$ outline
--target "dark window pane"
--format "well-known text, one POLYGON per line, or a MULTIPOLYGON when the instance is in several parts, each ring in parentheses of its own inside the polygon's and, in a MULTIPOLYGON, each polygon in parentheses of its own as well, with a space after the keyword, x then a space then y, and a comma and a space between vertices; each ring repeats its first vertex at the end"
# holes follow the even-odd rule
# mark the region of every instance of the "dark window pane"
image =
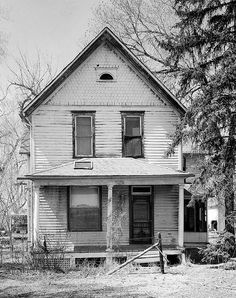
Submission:
POLYGON ((128 136, 139 136, 141 135, 140 122, 140 118, 139 116, 135 117, 128 117, 128 115, 125 119, 125 135, 128 136))
POLYGON ((81 138, 77 138, 77 155, 92 155, 92 154, 91 137, 85 137, 81 138))
POLYGON ((100 76, 100 80, 113 80, 113 79, 112 75, 108 73, 105 73, 100 76))
POLYGON ((124 155, 127 157, 138 157, 142 155, 142 142, 141 138, 134 138, 128 139, 130 138, 125 138, 124 143, 125 141, 124 148, 124 155))
POLYGON ((78 126, 90 126, 91 124, 91 117, 89 116, 85 117, 87 116, 78 116, 77 118, 77 122, 78 126))
POLYGON ((92 135, 91 126, 81 126, 77 128, 77 135, 78 137, 82 137, 91 136, 92 135))
POLYGON ((144 187, 137 186, 139 187, 132 187, 132 193, 150 193, 151 191, 151 187, 147 187, 143 186, 144 187))
POLYGON ((194 231, 194 228, 195 224, 194 226, 195 218, 194 211, 194 207, 187 207, 187 206, 189 202, 189 200, 185 200, 184 205, 185 205, 184 208, 184 230, 187 231, 194 231))
POLYGON ((147 202, 143 201, 145 202, 139 201, 137 201, 133 203, 133 220, 136 221, 140 222, 144 221, 144 222, 149 220, 149 204, 147 204, 147 202))
POLYGON ((92 128, 91 117, 77 117, 76 124, 76 136, 82 137, 87 136, 91 136, 92 134, 92 128))
POLYGON ((70 193, 70 200, 69 221, 70 231, 85 231, 100 230, 100 202, 98 188, 96 187, 84 187, 72 186, 70 193))
POLYGON ((206 212, 206 207, 204 203, 200 202, 195 202, 195 205, 190 207, 187 207, 187 206, 190 201, 191 200, 185 200, 184 205, 184 229, 185 231, 200 232, 205 232, 207 231, 206 212))
POLYGON ((70 225, 71 231, 86 231, 99 230, 100 224, 100 212, 99 208, 71 208, 70 211, 70 225))

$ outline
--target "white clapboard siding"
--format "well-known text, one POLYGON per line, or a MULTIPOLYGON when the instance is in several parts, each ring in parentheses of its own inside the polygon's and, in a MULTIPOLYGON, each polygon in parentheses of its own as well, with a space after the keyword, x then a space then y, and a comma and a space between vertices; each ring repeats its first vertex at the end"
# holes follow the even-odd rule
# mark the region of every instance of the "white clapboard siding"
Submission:
MULTIPOLYGON (((102 186, 102 231, 86 232, 69 232, 67 220, 68 216, 67 211, 67 187, 58 187, 42 187, 40 193, 40 208, 39 221, 40 232, 42 236, 46 235, 54 244, 60 243, 73 250, 75 246, 80 246, 101 245, 106 246, 106 232, 107 210, 107 186, 102 186)), ((178 186, 154 186, 154 236, 157 237, 157 233, 161 232, 163 240, 163 245, 176 245, 178 240, 177 236, 178 226, 178 186)), ((113 190, 113 223, 115 227, 114 230, 117 235, 113 241, 114 246, 129 244, 129 186, 115 186, 113 190), (121 222, 116 216, 120 214, 119 211, 116 214, 116 210, 125 211, 124 212, 121 222)))
MULTIPOLYGON (((39 231, 42 239, 46 236, 49 242, 57 245, 62 244, 73 250, 75 246, 98 245, 102 245, 106 246, 106 232, 107 210, 107 186, 102 187, 102 231, 86 232, 68 232, 67 195, 67 187, 49 187, 44 187, 40 189, 40 201, 39 224, 39 231)), ((114 224, 121 226, 122 231, 114 241, 114 245, 120 244, 121 245, 127 245, 129 242, 129 200, 128 196, 129 190, 128 186, 120 186, 122 187, 115 186, 113 193, 114 197, 113 202, 113 210, 117 210, 121 196, 123 197, 124 202, 123 207, 125 211, 125 214, 122 218, 122 222, 116 220, 116 212, 114 215, 114 224)))
POLYGON ((122 153, 121 132, 121 116, 118 110, 114 111, 111 110, 108 114, 107 111, 97 111, 95 117, 95 149, 97 157, 121 157, 122 153))
POLYGON ((169 135, 174 132, 177 122, 177 118, 175 113, 169 109, 159 111, 155 107, 151 110, 146 110, 144 117, 144 144, 145 156, 150 162, 157 163, 161 165, 169 166, 173 168, 177 168, 178 162, 178 155, 176 154, 171 157, 167 158, 165 156, 166 151, 170 142, 169 135))
POLYGON ((60 111, 52 111, 48 112, 40 111, 34 117, 34 137, 34 150, 35 170, 42 170, 54 165, 60 164, 71 160, 73 155, 72 138, 72 117, 70 112, 60 111))
POLYGON ((32 170, 42 170, 58 164, 73 160, 73 142, 72 111, 95 111, 95 153, 97 157, 122 157, 122 134, 121 111, 142 111, 145 113, 144 118, 144 149, 145 157, 151 162, 157 163, 176 168, 178 163, 176 155, 168 159, 163 158, 169 142, 169 134, 173 133, 175 124, 177 123, 178 117, 174 109, 158 90, 154 92, 147 81, 136 72, 132 68, 129 61, 119 53, 111 49, 106 45, 101 45, 88 59, 84 61, 48 99, 48 100, 33 112, 32 123, 32 138, 31 159, 33 163, 32 170), (96 65, 105 66, 115 66, 115 80, 111 82, 100 82, 97 79, 96 65))
POLYGON ((110 106, 119 105, 152 105, 163 106, 164 104, 159 95, 150 90, 145 81, 141 79, 137 73, 133 71, 129 62, 119 53, 114 50, 109 49, 106 45, 101 45, 96 51, 92 53, 90 57, 76 70, 69 76, 63 85, 50 96, 47 102, 48 105, 64 105, 62 106, 73 105, 91 106, 98 105, 110 106), (109 69, 108 72, 114 72, 115 81, 103 82, 97 80, 97 74, 96 69, 97 65, 104 66, 115 66, 116 70, 109 69))
POLYGON ((67 231, 67 187, 55 187, 41 187, 40 190, 39 220, 39 240, 43 241, 46 237, 47 245, 57 246, 57 248, 64 247, 68 250, 72 250, 73 246, 69 239, 67 231))
POLYGON ((156 233, 161 232, 163 240, 163 244, 176 245, 178 242, 178 233, 177 235, 178 229, 178 186, 170 185, 163 186, 155 186, 154 189, 155 194, 154 195, 154 212, 155 216, 154 221, 154 232, 156 238, 158 234, 156 233))
MULTIPOLYGON (((34 137, 35 159, 35 170, 42 170, 61 163, 72 161, 73 156, 73 140, 72 113, 66 106, 65 110, 61 109, 58 112, 42 107, 38 114, 34 115, 34 137)), ((145 158, 151 162, 174 168, 177 168, 178 162, 177 154, 169 158, 164 156, 169 144, 169 134, 173 133, 175 124, 177 120, 175 113, 169 108, 163 108, 160 110, 156 107, 149 106, 145 108, 144 119, 144 152, 145 158)), ((116 106, 114 107, 97 107, 95 114, 95 153, 96 157, 122 157, 122 126, 121 113, 125 108, 116 106)), ((136 110, 136 107, 133 108, 129 111, 136 110)))

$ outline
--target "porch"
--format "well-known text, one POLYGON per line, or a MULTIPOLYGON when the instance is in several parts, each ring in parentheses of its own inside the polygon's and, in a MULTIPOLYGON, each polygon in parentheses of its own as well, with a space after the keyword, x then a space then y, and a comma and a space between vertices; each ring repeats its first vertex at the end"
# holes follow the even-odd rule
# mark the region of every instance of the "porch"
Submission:
POLYGON ((32 209, 32 243, 36 243, 38 235, 43 233, 54 235, 54 244, 62 240, 68 252, 76 258, 105 257, 109 254, 120 256, 126 256, 142 251, 153 243, 158 232, 162 233, 164 250, 168 254, 181 254, 184 244, 184 179, 190 174, 151 164, 146 161, 129 158, 100 158, 83 160, 83 164, 76 168, 74 162, 30 175, 27 177, 34 181, 34 197, 32 209), (117 210, 126 215, 117 223, 117 210), (122 204, 123 211, 119 209, 122 204))

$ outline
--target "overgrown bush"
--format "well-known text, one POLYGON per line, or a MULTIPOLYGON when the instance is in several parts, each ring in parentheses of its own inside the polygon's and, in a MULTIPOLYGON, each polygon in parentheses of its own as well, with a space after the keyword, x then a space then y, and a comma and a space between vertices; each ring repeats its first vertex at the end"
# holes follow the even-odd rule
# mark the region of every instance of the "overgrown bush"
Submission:
POLYGON ((55 242, 55 241, 52 237, 52 235, 44 235, 39 238, 38 237, 37 243, 34 248, 33 247, 28 258, 28 263, 32 269, 40 270, 41 269, 51 270, 55 271, 64 272, 69 269, 70 265, 70 259, 65 259, 65 254, 66 248, 64 243, 60 241, 55 242))
POLYGON ((231 257, 235 257, 236 255, 236 250, 235 235, 232 234, 228 232, 221 232, 223 233, 219 233, 219 235, 215 243, 212 243, 206 246, 208 247, 204 249, 200 249, 200 253, 203 257, 201 262, 207 263, 211 263, 215 264, 218 263, 227 262, 231 257))

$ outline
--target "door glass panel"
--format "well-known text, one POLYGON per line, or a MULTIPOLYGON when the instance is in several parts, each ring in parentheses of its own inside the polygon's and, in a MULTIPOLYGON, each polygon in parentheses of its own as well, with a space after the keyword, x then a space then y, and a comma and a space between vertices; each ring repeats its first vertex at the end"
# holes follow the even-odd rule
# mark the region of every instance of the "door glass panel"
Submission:
POLYGON ((134 117, 128 117, 127 115, 126 119, 125 134, 127 136, 139 136, 141 135, 140 126, 140 116, 134 117))
POLYGON ((151 207, 151 197, 150 195, 142 196, 144 195, 139 195, 137 196, 133 196, 132 207, 132 239, 131 243, 147 244, 152 243, 152 232, 151 207))

